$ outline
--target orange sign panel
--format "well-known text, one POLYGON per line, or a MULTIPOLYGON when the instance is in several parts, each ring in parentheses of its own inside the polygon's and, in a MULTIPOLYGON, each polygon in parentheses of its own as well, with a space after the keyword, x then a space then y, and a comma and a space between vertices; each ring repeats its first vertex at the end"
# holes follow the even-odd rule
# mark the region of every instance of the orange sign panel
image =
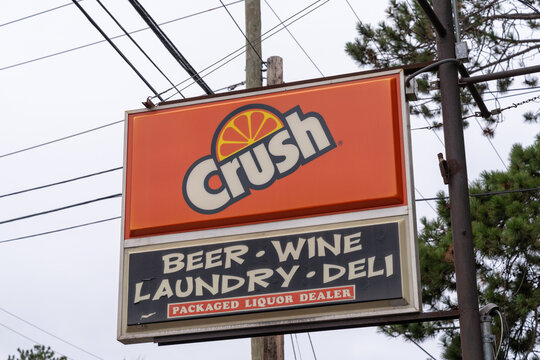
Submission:
POLYGON ((211 98, 198 103, 187 103, 154 110, 128 113, 125 185, 125 221, 124 238, 129 238, 326 214, 407 205, 402 119, 400 73, 285 90, 277 89, 251 94, 241 97, 211 98))

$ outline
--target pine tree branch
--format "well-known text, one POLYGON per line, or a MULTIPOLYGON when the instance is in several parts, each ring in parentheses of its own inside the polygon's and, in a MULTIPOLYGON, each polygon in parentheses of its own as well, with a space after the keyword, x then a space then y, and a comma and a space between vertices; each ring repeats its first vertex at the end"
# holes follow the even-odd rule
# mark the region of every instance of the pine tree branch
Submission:
POLYGON ((513 14, 507 13, 505 14, 498 14, 486 17, 485 20, 495 20, 500 19, 511 20, 509 19, 518 20, 531 20, 540 19, 540 14, 533 13, 527 14, 520 13, 516 14, 513 14))
POLYGON ((539 43, 540 39, 527 39, 523 40, 517 39, 511 39, 506 37, 502 37, 492 34, 490 34, 484 31, 479 31, 479 33, 485 35, 485 37, 492 37, 492 38, 500 41, 507 42, 515 44, 535 43, 539 43))
POLYGON ((519 56, 536 49, 540 49, 540 45, 536 45, 526 49, 513 54, 506 57, 497 61, 489 63, 471 71, 470 72, 471 74, 476 72, 481 71, 494 65, 495 65, 500 62, 504 62, 512 59, 518 56, 519 56))

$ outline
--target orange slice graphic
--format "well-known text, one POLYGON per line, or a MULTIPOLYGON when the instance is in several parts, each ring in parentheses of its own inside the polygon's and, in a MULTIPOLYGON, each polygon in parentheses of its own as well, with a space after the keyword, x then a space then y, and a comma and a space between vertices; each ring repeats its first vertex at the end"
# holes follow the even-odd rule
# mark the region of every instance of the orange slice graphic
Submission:
POLYGON ((245 110, 230 118, 221 130, 216 143, 216 151, 218 162, 238 152, 280 129, 284 126, 278 116, 268 110, 264 109, 253 108, 245 110))

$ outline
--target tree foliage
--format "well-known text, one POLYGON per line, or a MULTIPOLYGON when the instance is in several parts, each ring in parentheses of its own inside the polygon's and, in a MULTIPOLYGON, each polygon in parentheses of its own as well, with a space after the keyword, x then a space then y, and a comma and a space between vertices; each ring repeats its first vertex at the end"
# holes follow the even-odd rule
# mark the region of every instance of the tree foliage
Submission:
MULTIPOLYGON (((498 171, 482 172, 480 179, 471 184, 471 213, 475 251, 480 305, 493 303, 499 306, 506 323, 502 330, 500 321, 496 320, 493 332, 497 337, 497 345, 503 340, 503 346, 497 359, 540 359, 540 203, 540 134, 530 148, 514 145, 510 157, 509 171, 498 171), (487 193, 522 189, 538 189, 529 191, 518 191, 495 195, 480 195, 487 193), (501 330, 507 331, 507 335, 501 340, 501 330)), ((435 220, 420 219, 424 229, 419 233, 419 247, 423 305, 429 311, 456 309, 456 287, 453 260, 451 226, 448 200, 440 192, 438 203, 438 216, 435 220)), ((404 335, 419 340, 439 334, 444 348, 444 359, 461 359, 458 327, 451 323, 438 322, 384 327, 383 331, 392 336, 404 335)))
POLYGON ((66 360, 68 359, 64 356, 57 357, 50 347, 46 347, 43 345, 34 345, 33 349, 27 350, 17 349, 18 353, 18 356, 12 355, 8 356, 8 360, 66 360))
MULTIPOLYGON (((471 74, 496 72, 524 66, 540 53, 540 0, 458 0, 458 8, 462 40, 469 44, 469 62, 465 65, 471 74)), ((390 0, 390 5, 386 11, 387 18, 376 26, 361 22, 357 24, 358 37, 353 41, 346 44, 345 50, 359 65, 380 68, 426 62, 436 60, 436 32, 421 7, 413 0, 390 0)), ((438 104, 440 97, 436 92, 432 101, 411 108, 412 114, 422 114, 428 118, 439 115, 438 104)), ((515 81, 511 78, 496 81, 495 88, 489 88, 485 85, 477 85, 480 91, 495 91, 503 94, 515 81)), ((431 77, 425 75, 418 78, 419 92, 428 94, 431 77)), ((463 113, 470 113, 469 105, 473 104, 473 99, 467 91, 462 90, 463 113)), ((526 122, 537 122, 540 117, 540 112, 529 111, 523 115, 526 122)), ((523 83, 525 87, 538 86, 537 78, 533 76, 525 76, 523 83)), ((485 134, 491 136, 497 119, 489 118, 485 134)))

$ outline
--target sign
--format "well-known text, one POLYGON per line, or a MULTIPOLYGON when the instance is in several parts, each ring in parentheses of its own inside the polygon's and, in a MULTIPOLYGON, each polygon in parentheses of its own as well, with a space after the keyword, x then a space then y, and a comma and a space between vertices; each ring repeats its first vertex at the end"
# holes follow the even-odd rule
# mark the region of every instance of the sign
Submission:
POLYGON ((366 75, 350 76, 186 101, 149 110, 127 112, 119 328, 119 340, 125 343, 151 341, 165 336, 201 333, 201 339, 212 330, 233 334, 235 330, 289 323, 331 321, 335 319, 420 311, 419 296, 409 141, 402 72, 398 70, 366 75))
POLYGON ((163 234, 335 213, 407 205, 402 110, 399 73, 344 82, 330 82, 320 85, 254 94, 211 101, 190 103, 154 110, 128 113, 127 121, 124 237, 128 239, 163 234))
POLYGON ((172 248, 134 253, 129 255, 128 325, 159 322, 180 319, 253 312, 287 308, 311 307, 318 304, 350 303, 389 299, 398 299, 402 297, 398 226, 396 222, 390 223, 293 234, 190 246, 178 245, 172 248))

